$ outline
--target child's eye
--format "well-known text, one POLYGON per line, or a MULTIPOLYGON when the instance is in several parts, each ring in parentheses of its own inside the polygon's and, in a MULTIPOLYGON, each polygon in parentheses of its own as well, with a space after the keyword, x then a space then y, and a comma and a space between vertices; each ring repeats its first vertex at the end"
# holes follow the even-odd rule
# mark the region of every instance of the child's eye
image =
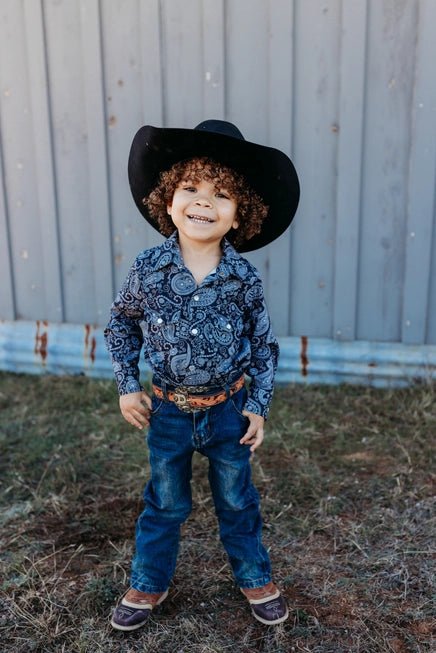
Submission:
POLYGON ((228 193, 221 191, 220 191, 216 193, 216 196, 219 198, 230 199, 230 197, 228 193))
POLYGON ((185 190, 189 192, 196 192, 196 188, 193 186, 185 186, 184 185, 183 190, 185 190))

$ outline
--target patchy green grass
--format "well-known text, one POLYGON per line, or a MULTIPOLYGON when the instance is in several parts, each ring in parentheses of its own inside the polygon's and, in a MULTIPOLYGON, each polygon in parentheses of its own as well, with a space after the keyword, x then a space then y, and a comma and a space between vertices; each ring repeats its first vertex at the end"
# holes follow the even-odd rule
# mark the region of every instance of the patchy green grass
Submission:
POLYGON ((217 526, 207 482, 207 462, 199 456, 194 458, 194 509, 184 528, 178 565, 168 600, 154 612, 148 625, 135 633, 123 634, 112 630, 108 620, 118 597, 127 588, 135 520, 142 508, 141 494, 149 472, 144 434, 127 425, 119 414, 115 383, 77 377, 31 376, 0 373, 0 533, 1 557, 0 650, 18 653, 38 652, 95 653, 200 653, 243 652, 378 653, 428 652, 435 650, 435 562, 434 437, 436 433, 435 388, 429 384, 393 391, 354 386, 287 386, 276 391, 264 445, 253 457, 253 477, 262 497, 265 543, 270 551, 276 578, 291 607, 290 620, 276 627, 266 627, 251 619, 249 608, 234 582, 218 538, 217 526))

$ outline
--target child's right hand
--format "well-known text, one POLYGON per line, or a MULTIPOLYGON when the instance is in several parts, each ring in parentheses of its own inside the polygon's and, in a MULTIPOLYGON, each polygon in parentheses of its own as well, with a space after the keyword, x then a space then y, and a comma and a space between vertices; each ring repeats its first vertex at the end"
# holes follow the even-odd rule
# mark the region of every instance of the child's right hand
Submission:
POLYGON ((130 393, 120 396, 119 403, 121 412, 126 421, 141 430, 145 424, 148 427, 151 407, 151 397, 144 391, 139 391, 141 392, 130 393))

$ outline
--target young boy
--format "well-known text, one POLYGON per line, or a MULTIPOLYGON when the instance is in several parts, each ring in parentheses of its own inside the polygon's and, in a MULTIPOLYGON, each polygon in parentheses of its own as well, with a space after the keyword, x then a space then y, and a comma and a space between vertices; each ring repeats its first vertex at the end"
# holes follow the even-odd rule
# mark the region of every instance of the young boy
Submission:
POLYGON ((199 124, 194 130, 143 127, 134 138, 129 159, 129 178, 133 196, 142 215, 168 239, 162 245, 140 253, 111 309, 111 318, 105 333, 120 394, 120 408, 125 419, 138 429, 147 426, 151 477, 144 491, 145 507, 136 526, 136 553, 132 562, 131 586, 113 613, 112 627, 126 632, 143 626, 153 608, 166 598, 176 562, 181 526, 191 512, 191 460, 195 450, 209 458, 209 480, 222 542, 226 550, 236 581, 250 604, 254 617, 266 625, 282 623, 289 615, 286 603, 272 580, 269 556, 261 541, 262 524, 258 494, 251 482, 250 455, 263 443, 264 425, 272 396, 278 349, 265 303, 261 282, 256 269, 238 253, 267 245, 285 230, 295 214, 299 197, 298 177, 290 160, 283 152, 246 141, 234 124, 213 120, 199 124), (153 392, 151 398, 139 384, 139 356, 142 348, 153 373, 153 392), (248 393, 245 387, 245 373, 252 378, 248 393))

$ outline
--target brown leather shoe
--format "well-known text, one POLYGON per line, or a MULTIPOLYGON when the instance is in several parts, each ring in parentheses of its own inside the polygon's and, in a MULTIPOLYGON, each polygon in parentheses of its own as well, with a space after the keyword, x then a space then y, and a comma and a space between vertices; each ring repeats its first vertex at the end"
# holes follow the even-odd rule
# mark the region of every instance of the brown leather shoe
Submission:
POLYGON ((146 593, 130 588, 116 608, 111 621, 111 625, 116 629, 124 631, 130 631, 139 628, 144 625, 154 607, 164 601, 168 594, 168 590, 162 593, 155 594, 153 593, 146 593))
POLYGON ((242 593, 246 596, 250 604, 253 615, 260 622, 267 625, 273 625, 278 624, 286 620, 289 615, 288 609, 285 601, 280 592, 272 581, 266 585, 258 588, 248 589, 241 589, 242 593))

